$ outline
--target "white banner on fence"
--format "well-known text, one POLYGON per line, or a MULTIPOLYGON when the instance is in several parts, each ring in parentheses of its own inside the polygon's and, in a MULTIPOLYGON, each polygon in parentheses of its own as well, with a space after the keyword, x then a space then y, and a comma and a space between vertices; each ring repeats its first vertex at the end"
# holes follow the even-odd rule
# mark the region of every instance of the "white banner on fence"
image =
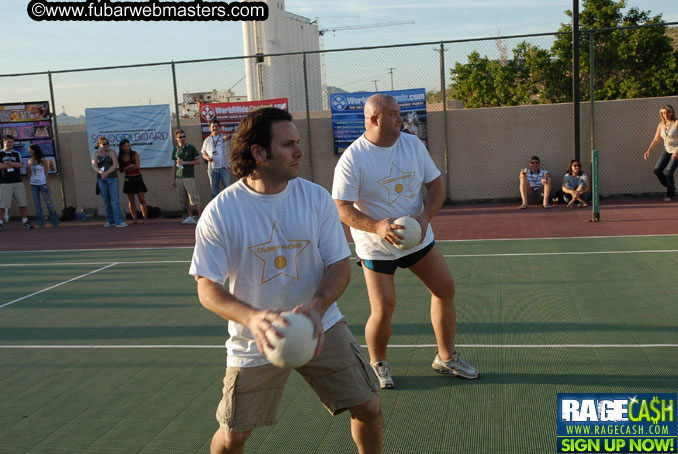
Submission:
POLYGON ((173 146, 171 130, 169 105, 143 105, 137 106, 102 108, 89 108, 85 111, 90 157, 93 155, 98 138, 102 136, 108 139, 112 149, 119 153, 118 145, 123 139, 130 140, 132 149, 139 153, 141 167, 169 167, 173 165, 171 157, 173 146))

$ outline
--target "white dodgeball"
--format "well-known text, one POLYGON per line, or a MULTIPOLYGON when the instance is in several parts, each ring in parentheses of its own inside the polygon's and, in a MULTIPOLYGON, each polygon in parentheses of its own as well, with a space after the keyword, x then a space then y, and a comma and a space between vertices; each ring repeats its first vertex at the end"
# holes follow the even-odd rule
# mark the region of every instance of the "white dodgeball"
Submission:
POLYGON ((405 250, 411 249, 421 242, 421 227, 419 223, 414 217, 405 216, 392 221, 393 224, 401 225, 405 227, 404 229, 396 229, 395 233, 405 239, 400 240, 400 244, 395 244, 394 246, 400 249, 405 250))
POLYGON ((266 347, 264 352, 268 360, 274 365, 280 368, 292 369, 300 367, 308 362, 313 358, 317 344, 318 339, 313 337, 314 327, 313 323, 309 317, 301 313, 293 313, 288 311, 280 313, 280 317, 285 319, 289 324, 287 325, 277 321, 273 321, 272 326, 285 337, 279 338, 272 329, 267 331, 266 335, 273 349, 266 347))

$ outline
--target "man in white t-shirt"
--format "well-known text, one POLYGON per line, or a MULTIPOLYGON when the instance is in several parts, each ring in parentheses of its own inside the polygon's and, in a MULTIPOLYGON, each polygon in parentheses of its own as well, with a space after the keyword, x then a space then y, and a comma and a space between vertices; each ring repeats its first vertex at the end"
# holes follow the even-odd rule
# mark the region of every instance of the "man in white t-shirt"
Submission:
POLYGON ((279 311, 291 310, 305 314, 313 321, 318 344, 316 355, 310 362, 296 370, 305 378, 328 411, 334 415, 349 409, 351 416, 351 431, 360 453, 380 453, 382 443, 382 423, 379 396, 379 383, 356 340, 352 336, 336 302, 350 281, 349 250, 336 207, 327 191, 315 184, 297 177, 302 154, 297 131, 288 112, 274 108, 265 108, 251 113, 242 121, 232 141, 231 166, 238 181, 220 193, 205 209, 196 229, 196 244, 189 273, 196 277, 199 298, 203 306, 228 321, 227 364, 222 400, 218 407, 217 418, 220 425, 212 440, 211 453, 243 452, 246 439, 254 428, 274 424, 283 390, 291 370, 274 367, 262 353, 265 345, 271 347, 265 333, 279 317, 279 311), (228 290, 223 286, 227 278, 229 282, 228 290))
POLYGON ((211 189, 211 197, 214 198, 220 191, 220 182, 224 189, 230 184, 229 159, 230 148, 222 134, 220 124, 216 118, 209 121, 209 126, 211 134, 204 140, 201 151, 201 155, 208 163, 208 173, 211 189))
POLYGON ((401 133, 400 128, 402 121, 398 104, 392 96, 377 94, 370 97, 365 104, 365 133, 346 149, 335 168, 332 196, 338 207, 341 220, 350 227, 355 242, 356 252, 365 277, 371 309, 365 332, 371 363, 380 380, 380 386, 386 389, 395 387, 386 358, 388 341, 391 335, 391 320, 396 304, 394 273, 398 267, 410 269, 431 292, 431 317, 438 348, 432 367, 438 372, 470 379, 479 377, 478 370, 463 360, 455 348, 455 331, 456 319, 454 301, 455 284, 444 259, 434 243, 434 235, 429 223, 441 206, 444 198, 444 186, 440 174, 423 143, 415 136, 401 133), (412 249, 404 251, 394 247, 403 239, 396 231, 402 227, 391 222, 395 219, 407 215, 412 216, 420 223, 422 234, 420 243, 412 249), (424 201, 423 186, 427 187, 427 195, 424 201))

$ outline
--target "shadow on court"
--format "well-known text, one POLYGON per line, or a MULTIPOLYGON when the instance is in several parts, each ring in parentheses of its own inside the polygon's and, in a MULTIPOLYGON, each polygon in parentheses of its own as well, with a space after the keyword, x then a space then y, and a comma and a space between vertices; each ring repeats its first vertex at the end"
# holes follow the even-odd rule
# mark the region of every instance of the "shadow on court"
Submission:
POLYGON ((199 325, 147 326, 93 327, 89 326, 67 327, 0 327, 0 341, 12 341, 99 340, 141 339, 168 338, 177 338, 181 339, 214 337, 219 339, 222 343, 228 336, 227 328, 225 324, 220 326, 199 325))

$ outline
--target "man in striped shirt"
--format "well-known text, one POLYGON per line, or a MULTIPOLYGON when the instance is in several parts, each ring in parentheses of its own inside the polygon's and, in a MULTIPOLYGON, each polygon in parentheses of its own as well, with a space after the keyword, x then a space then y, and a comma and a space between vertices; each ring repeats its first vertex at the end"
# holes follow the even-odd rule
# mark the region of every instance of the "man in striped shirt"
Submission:
POLYGON ((529 168, 524 168, 520 173, 520 191, 522 202, 520 209, 526 209, 529 201, 533 203, 542 203, 545 209, 550 208, 549 200, 551 188, 551 179, 550 172, 540 168, 540 159, 536 156, 531 156, 529 163, 529 168))

